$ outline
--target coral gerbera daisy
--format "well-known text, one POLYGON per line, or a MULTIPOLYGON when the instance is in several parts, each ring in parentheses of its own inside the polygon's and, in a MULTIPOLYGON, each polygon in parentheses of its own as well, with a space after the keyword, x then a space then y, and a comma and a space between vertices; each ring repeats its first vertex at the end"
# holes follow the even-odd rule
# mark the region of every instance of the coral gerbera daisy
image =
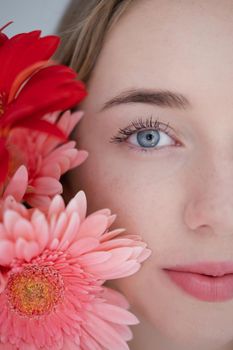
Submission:
POLYGON ((102 209, 86 216, 87 203, 84 191, 79 191, 66 207, 60 194, 54 197, 46 214, 37 209, 27 209, 21 204, 16 202, 13 197, 7 196, 0 228, 0 258, 2 290, 0 294, 0 340, 5 349, 32 350, 40 349, 47 350, 130 350, 126 342, 133 337, 128 325, 138 323, 137 318, 129 311, 126 299, 118 292, 104 286, 104 282, 108 279, 122 278, 134 274, 140 267, 142 262, 152 253, 141 240, 140 236, 122 233, 126 230, 121 228, 109 231, 110 226, 116 218, 109 209, 102 209))
MULTIPOLYGON (((54 195, 62 193, 62 186, 59 180, 62 175, 69 170, 79 165, 84 162, 88 155, 87 150, 77 150, 75 141, 71 140, 64 143, 59 139, 45 133, 33 130, 29 134, 27 129, 21 128, 17 128, 11 132, 7 140, 7 146, 10 156, 10 168, 7 176, 11 178, 17 168, 21 165, 25 165, 28 172, 28 185, 23 197, 23 200, 33 207, 37 207, 43 211, 47 209, 54 195)), ((58 111, 44 116, 43 120, 46 120, 52 124, 56 124, 68 138, 73 129, 82 117, 85 112, 79 111, 73 113, 67 111, 61 114, 58 111)))

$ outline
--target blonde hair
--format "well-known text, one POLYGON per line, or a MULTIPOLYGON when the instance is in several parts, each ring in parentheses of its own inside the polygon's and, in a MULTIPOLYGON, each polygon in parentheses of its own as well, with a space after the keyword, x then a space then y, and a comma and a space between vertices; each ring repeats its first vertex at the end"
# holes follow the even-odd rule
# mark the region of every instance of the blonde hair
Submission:
POLYGON ((68 8, 60 23, 56 32, 61 38, 61 44, 55 57, 58 61, 74 69, 78 74, 78 78, 87 84, 102 46, 106 34, 118 20, 132 2, 134 0, 74 0, 68 8))

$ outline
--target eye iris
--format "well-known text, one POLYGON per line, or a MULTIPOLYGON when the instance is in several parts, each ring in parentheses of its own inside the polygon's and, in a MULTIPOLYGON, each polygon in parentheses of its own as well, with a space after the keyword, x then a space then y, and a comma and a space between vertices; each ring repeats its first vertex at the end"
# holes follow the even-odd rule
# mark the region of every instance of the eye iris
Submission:
POLYGON ((156 146, 156 145, 160 139, 159 133, 155 130, 145 130, 147 131, 142 131, 138 132, 137 136, 137 140, 140 145, 144 147, 152 147, 156 146))

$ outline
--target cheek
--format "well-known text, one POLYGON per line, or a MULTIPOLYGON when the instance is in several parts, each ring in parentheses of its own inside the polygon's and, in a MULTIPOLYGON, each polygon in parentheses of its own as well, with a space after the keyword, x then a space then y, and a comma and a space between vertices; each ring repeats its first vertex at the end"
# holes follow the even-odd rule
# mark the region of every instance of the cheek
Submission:
POLYGON ((109 229, 125 228, 127 233, 140 234, 144 240, 153 251, 155 256, 160 258, 160 262, 164 260, 164 256, 168 257, 169 251, 174 251, 177 239, 177 234, 182 232, 181 227, 181 216, 184 191, 181 178, 174 177, 172 182, 166 179, 158 184, 151 174, 153 173, 153 165, 144 171, 142 166, 138 171, 131 171, 131 162, 126 162, 123 168, 119 167, 124 162, 115 156, 111 158, 111 163, 108 159, 108 155, 99 156, 97 150, 95 154, 91 153, 83 165, 77 168, 73 174, 74 178, 70 182, 78 184, 80 189, 84 190, 87 197, 87 213, 88 215, 97 210, 104 208, 109 208, 113 214, 118 215, 109 229))

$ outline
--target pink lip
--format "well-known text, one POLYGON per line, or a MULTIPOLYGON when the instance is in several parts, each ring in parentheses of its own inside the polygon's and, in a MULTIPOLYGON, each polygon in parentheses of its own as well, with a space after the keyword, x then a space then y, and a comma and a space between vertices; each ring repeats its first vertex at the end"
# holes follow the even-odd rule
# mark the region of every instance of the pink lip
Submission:
POLYGON ((221 301, 228 300, 233 298, 233 262, 222 262, 218 263, 212 262, 205 262, 203 263, 192 264, 186 265, 178 265, 171 267, 164 268, 165 271, 170 278, 175 284, 186 292, 197 298, 201 300, 208 301, 221 301))

